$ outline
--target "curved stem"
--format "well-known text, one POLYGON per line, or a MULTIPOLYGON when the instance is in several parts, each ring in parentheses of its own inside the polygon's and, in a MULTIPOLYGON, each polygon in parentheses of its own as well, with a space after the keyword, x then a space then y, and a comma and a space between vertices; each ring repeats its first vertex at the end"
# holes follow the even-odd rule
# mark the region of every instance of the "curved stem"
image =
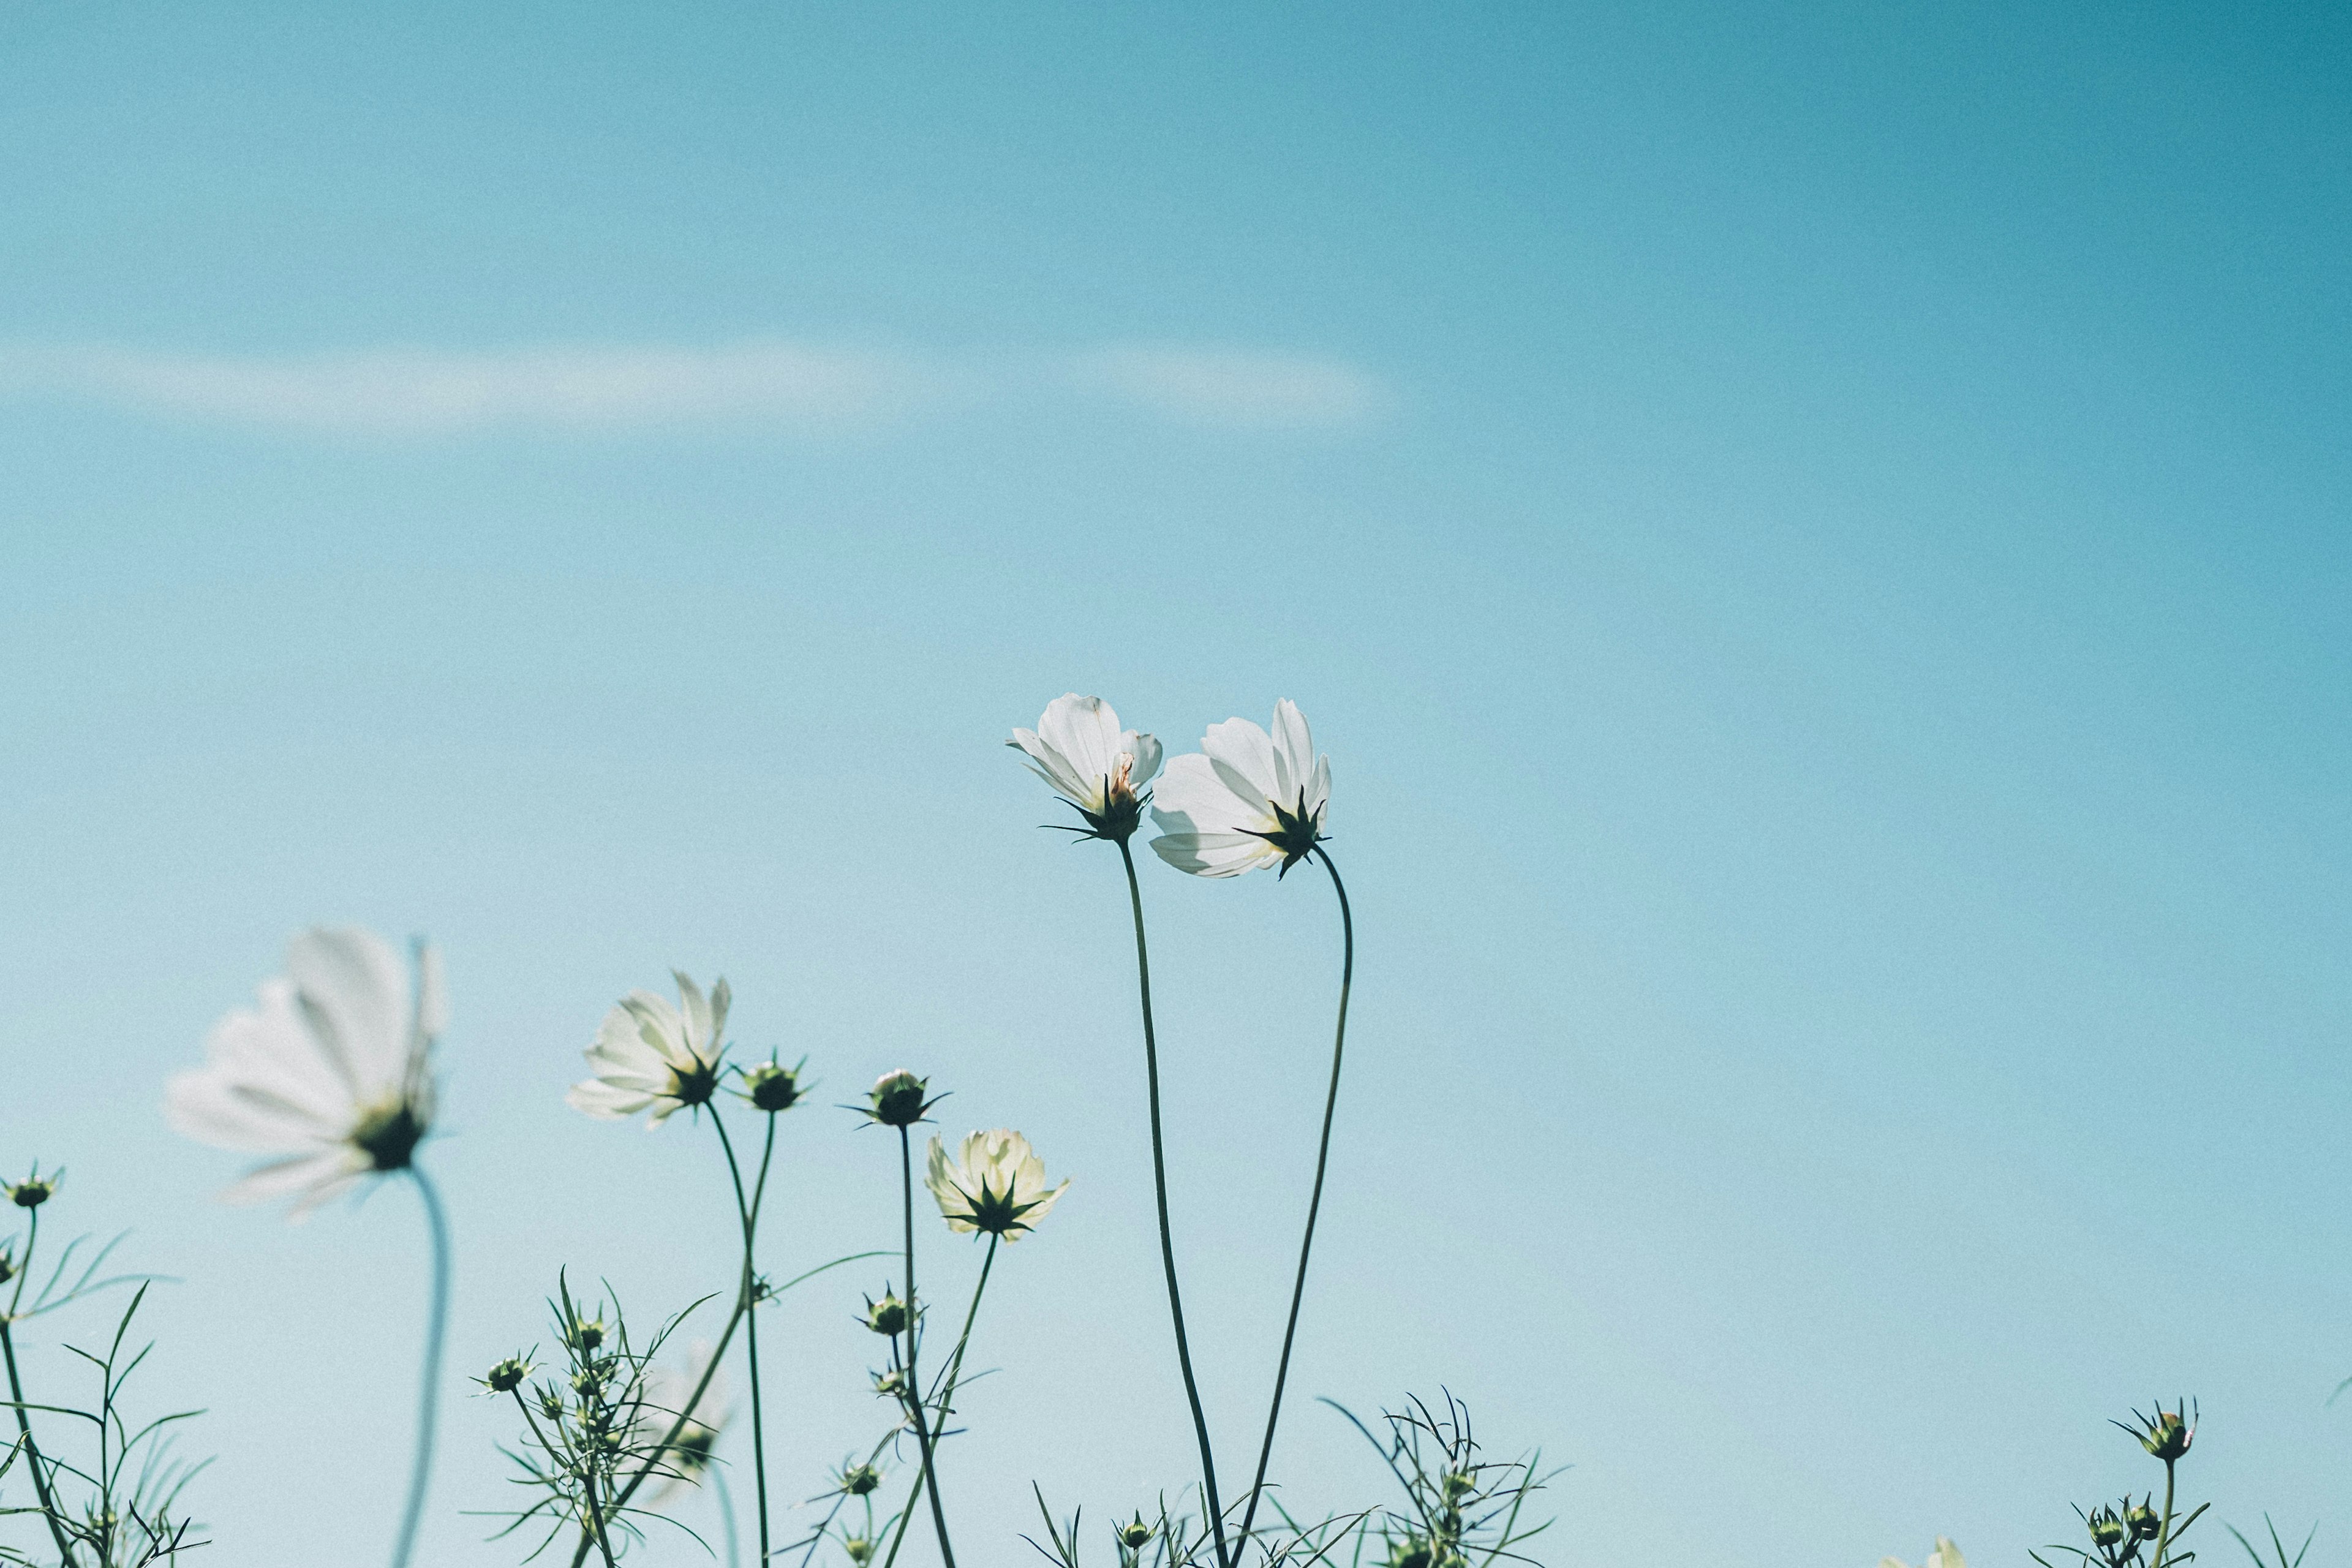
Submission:
POLYGON ((933 1447, 925 1414, 916 1361, 919 1315, 915 1280, 910 1130, 901 1125, 903 1215, 904 1219, 907 1325, 905 1330, 906 1348, 903 1367, 905 1380, 904 1397, 915 1425, 923 1473, 929 1483, 930 1508, 945 1568, 955 1568, 936 1472, 933 1447))
POLYGON ((393 1558, 394 1568, 407 1568, 422 1518, 433 1458, 437 1413, 440 1368, 447 1313, 450 1281, 450 1246, 446 1216, 436 1190, 420 1168, 413 1164, 405 1168, 417 1187, 428 1219, 433 1261, 432 1291, 418 1405, 418 1426, 409 1489, 393 1558))
POLYGON ((1155 1192, 1161 1251, 1181 1373, 1196 1433, 1206 1506, 1220 1568, 1232 1568, 1234 1558, 1225 1541, 1211 1440, 1190 1353, 1172 1243, 1166 1178, 1160 1086, 1145 927, 1137 875, 1129 842, 1118 841, 1129 890, 1136 942, 1145 1048, 1155 1192))
POLYGON ((1329 1146, 1343 1061, 1348 1006, 1351 988, 1354 951, 1351 913, 1342 880, 1328 853, 1318 846, 1313 852, 1323 863, 1337 894, 1343 923, 1343 969, 1331 1068, 1312 1189, 1291 1303, 1260 1455, 1239 1533, 1239 1540, 1246 1542, 1270 1460, 1307 1279, 1313 1238, 1325 1182, 1329 1146))
POLYGON ((718 1107, 711 1108, 711 1121, 722 1144, 737 1201, 743 1244, 743 1255, 740 1289, 745 1321, 755 1479, 755 1504, 761 1563, 765 1564, 771 1555, 756 1316, 751 1313, 755 1293, 754 1245, 759 1207, 774 1148, 775 1117, 770 1113, 760 1173, 748 1200, 738 1163, 718 1107))
POLYGON ((730 1490, 726 1484, 723 1473, 714 1466, 710 1472, 716 1489, 722 1516, 729 1568, 740 1568, 740 1546, 735 1511, 730 1490))

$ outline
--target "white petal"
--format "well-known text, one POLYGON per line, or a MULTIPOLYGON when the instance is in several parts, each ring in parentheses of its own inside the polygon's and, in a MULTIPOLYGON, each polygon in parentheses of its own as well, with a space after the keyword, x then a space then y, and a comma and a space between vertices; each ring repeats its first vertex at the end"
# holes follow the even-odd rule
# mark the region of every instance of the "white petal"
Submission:
POLYGON ((1187 753, 1172 759, 1153 795, 1153 817, 1164 829, 1229 833, 1245 828, 1270 828, 1275 825, 1262 800, 1250 800, 1235 794, 1211 759, 1200 753, 1187 753), (1170 819, 1182 817, 1181 827, 1170 819))
POLYGON ((1119 739, 1119 748, 1133 758, 1129 777, 1130 786, 1139 792, 1159 773, 1162 759, 1162 748, 1153 734, 1127 731, 1119 739))
POLYGON ((356 1100, 369 1101, 400 1087, 407 1061, 409 998, 406 968, 394 948, 373 933, 356 928, 315 928, 295 937, 289 944, 286 973, 295 986, 301 1010, 318 1041, 348 1081, 356 1100))
POLYGON ((1271 738, 1278 787, 1275 796, 1284 806, 1295 808, 1300 794, 1309 781, 1314 755, 1311 733, 1302 712, 1287 698, 1278 700, 1275 710, 1271 738))
POLYGON ((1279 793, 1280 783, 1275 761, 1275 749, 1271 738, 1255 723, 1236 717, 1207 728, 1201 749, 1216 767, 1217 774, 1248 804, 1261 808, 1279 793))
POLYGON ((370 1169, 369 1158, 357 1150, 345 1147, 285 1159, 255 1169, 218 1194, 222 1202, 238 1205, 257 1204, 289 1195, 301 1194, 289 1217, 298 1217, 351 1185, 370 1169))
POLYGON ((573 1085, 566 1091, 566 1103, 590 1116, 609 1120, 625 1119, 652 1104, 656 1097, 650 1093, 637 1092, 601 1079, 591 1079, 573 1085))
POLYGON ((709 1033, 705 1043, 706 1049, 702 1053, 708 1059, 715 1059, 723 1042, 727 1020, 731 1005, 731 990, 723 974, 717 979, 711 996, 710 1008, 711 1016, 709 1033))
POLYGON ((439 951, 429 942, 420 944, 418 952, 418 1000, 416 1029, 425 1038, 435 1039, 446 1033, 449 1019, 445 972, 439 951))
POLYGON ((1179 830, 1165 832, 1151 841, 1151 847, 1170 866, 1191 874, 1214 878, 1234 877, 1258 868, 1278 863, 1282 854, 1264 839, 1240 834, 1202 834, 1179 830))
POLYGON ((1073 774, 1082 782, 1089 795, 1098 800, 1104 781, 1112 772, 1119 732, 1116 712, 1097 698, 1068 694, 1050 703, 1040 721, 1039 736, 1063 756, 1073 774))
POLYGON ((1330 793, 1330 775, 1328 755, 1317 759, 1306 793, 1307 816, 1320 826, 1323 821, 1330 793))
POLYGON ((1064 758, 1031 731, 1016 730, 1011 743, 1024 752, 1027 765, 1056 793, 1074 800, 1082 799, 1087 793, 1084 784, 1076 776, 1064 758))

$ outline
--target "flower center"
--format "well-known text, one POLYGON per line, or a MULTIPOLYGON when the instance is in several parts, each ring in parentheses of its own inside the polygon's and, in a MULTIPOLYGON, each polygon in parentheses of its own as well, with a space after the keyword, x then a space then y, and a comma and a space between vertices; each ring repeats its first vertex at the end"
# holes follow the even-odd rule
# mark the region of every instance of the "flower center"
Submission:
POLYGON ((710 1100, 717 1088, 718 1072, 716 1060, 706 1063, 698 1057, 693 1058, 693 1066, 683 1068, 673 1067, 670 1096, 685 1106, 698 1106, 710 1100))
POLYGON ((424 1135, 426 1127, 404 1098, 364 1111, 350 1137, 351 1143, 368 1155, 375 1171, 393 1171, 411 1165, 414 1150, 424 1135))

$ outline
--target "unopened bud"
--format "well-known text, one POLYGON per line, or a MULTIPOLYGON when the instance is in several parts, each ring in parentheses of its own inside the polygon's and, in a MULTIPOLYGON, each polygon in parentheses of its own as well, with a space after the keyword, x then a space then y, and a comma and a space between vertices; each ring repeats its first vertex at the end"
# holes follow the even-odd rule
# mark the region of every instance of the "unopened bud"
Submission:
POLYGON ((1130 1551, 1140 1551, 1150 1540, 1153 1532, 1152 1528, 1142 1521, 1139 1512, 1130 1522, 1118 1527, 1118 1533, 1119 1543, 1130 1551))
POLYGON ((510 1357, 494 1365, 481 1381, 488 1392, 495 1394, 509 1394, 520 1387, 529 1375, 530 1369, 520 1357, 510 1357))
POLYGON ((745 1097, 757 1110, 773 1114, 789 1109, 799 1100, 802 1091, 793 1070, 771 1060, 750 1068, 744 1073, 745 1097))
POLYGON ((2145 1503, 2130 1508, 2124 1519, 2134 1539, 2140 1541, 2153 1540, 2161 1531, 2161 1517, 2149 1504, 2145 1503))
POLYGON ((879 1301, 868 1300, 865 1321, 871 1331, 879 1334, 894 1336, 905 1331, 908 1320, 906 1305, 893 1295, 887 1294, 879 1301))
POLYGON ((874 1121, 885 1125, 904 1128, 920 1121, 929 1107, 926 1098, 927 1081, 908 1070, 901 1069, 884 1075, 870 1090, 871 1114, 874 1121))

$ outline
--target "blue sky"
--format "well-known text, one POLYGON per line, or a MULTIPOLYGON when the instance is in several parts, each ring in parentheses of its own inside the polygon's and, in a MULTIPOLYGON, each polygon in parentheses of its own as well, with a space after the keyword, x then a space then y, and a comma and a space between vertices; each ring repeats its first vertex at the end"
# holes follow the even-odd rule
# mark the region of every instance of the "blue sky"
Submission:
MULTIPOLYGON (((1163 1340, 1121 889, 1109 858, 1034 830, 1052 811, 999 741, 1074 688, 1182 748, 1209 722, 1297 699, 1334 761, 1333 821, 1363 941, 1350 1075, 1283 1460, 1296 1497, 1342 1505, 1377 1479, 1319 1394, 1364 1408, 1447 1384, 1496 1444, 1561 1461, 1549 1563, 1869 1563, 1953 1534, 1978 1562, 2011 1563, 2154 1468, 2104 1421, 2160 1394, 2203 1401, 2190 1485, 2243 1528, 2265 1511, 2343 1542, 2352 1410, 2322 1403, 2352 1364, 2342 1192, 2352 819, 2346 16, 2336 8, 1733 6, 204 6, 0 0, 0 1164, 67 1163, 59 1226, 111 1230, 160 1273, 153 1398, 204 1404, 202 1510, 238 1568, 376 1561, 397 1504, 420 1310, 421 1226, 398 1190, 295 1228, 208 1200, 237 1167, 163 1131, 160 1086, 315 920, 431 932, 449 955, 446 1135, 431 1149, 459 1231, 455 1373, 533 1342, 559 1266, 656 1315, 726 1282, 722 1175, 706 1133, 591 1126, 559 1103, 604 1007, 675 964, 734 982, 741 1041, 809 1056, 832 1101, 904 1063, 954 1089, 946 1127, 1022 1126, 1072 1193, 999 1272, 951 1489, 974 1563, 1021 1562, 1029 1480, 1104 1519, 1183 1480, 1190 1440, 1163 1340)), ((1189 1288, 1226 1468, 1238 1469, 1275 1350, 1337 974, 1336 911, 1313 876, 1208 886, 1148 867, 1189 1288)), ((813 1288, 772 1320, 784 1500, 875 1430, 851 1310, 879 1276, 813 1288)), ((835 1110, 792 1121, 777 1268, 869 1245, 896 1205, 888 1153, 835 1110)), ((455 1401, 425 1561, 488 1565, 505 1419, 455 1401)), ((977 1260, 942 1239, 942 1289, 977 1260)))

